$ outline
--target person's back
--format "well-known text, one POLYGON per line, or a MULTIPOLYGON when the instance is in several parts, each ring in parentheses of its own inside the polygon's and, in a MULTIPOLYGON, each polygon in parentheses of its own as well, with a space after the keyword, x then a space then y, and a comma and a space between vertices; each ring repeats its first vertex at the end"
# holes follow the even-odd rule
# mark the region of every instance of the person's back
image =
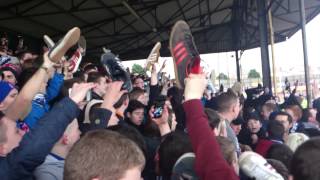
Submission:
POLYGON ((46 158, 44 162, 39 166, 38 166, 34 172, 34 175, 37 180, 63 180, 63 171, 64 167, 65 159, 71 148, 79 139, 81 133, 80 133, 77 119, 74 119, 68 126, 65 131, 63 135, 59 140, 54 146, 51 151, 51 152, 46 158))
POLYGON ((37 168, 34 173, 37 180, 63 180, 63 179, 64 159, 59 157, 54 156, 50 154, 46 157, 46 158, 44 163, 37 167, 37 168))

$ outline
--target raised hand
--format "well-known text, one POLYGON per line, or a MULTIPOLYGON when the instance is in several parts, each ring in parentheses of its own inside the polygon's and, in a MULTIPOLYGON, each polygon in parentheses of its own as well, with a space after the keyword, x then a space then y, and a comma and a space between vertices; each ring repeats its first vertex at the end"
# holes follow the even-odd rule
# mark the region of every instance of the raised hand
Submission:
POLYGON ((205 90, 207 86, 207 82, 205 74, 190 74, 185 80, 185 89, 184 91, 185 101, 193 99, 201 99, 205 90))
POLYGON ((72 99, 75 103, 80 104, 84 99, 85 98, 88 91, 96 86, 95 84, 91 83, 79 83, 81 84, 75 83, 73 86, 69 95, 70 99, 72 99))
POLYGON ((126 90, 121 90, 123 83, 122 81, 115 81, 113 82, 108 84, 105 95, 104 96, 104 101, 101 106, 103 108, 105 108, 111 110, 113 109, 113 105, 120 99, 123 94, 127 92, 126 90))
POLYGON ((167 105, 164 105, 161 117, 157 118, 154 118, 153 114, 155 110, 154 106, 152 106, 149 112, 149 116, 152 121, 157 125, 160 131, 161 136, 162 136, 166 134, 171 132, 171 130, 169 124, 168 125, 169 114, 167 105))

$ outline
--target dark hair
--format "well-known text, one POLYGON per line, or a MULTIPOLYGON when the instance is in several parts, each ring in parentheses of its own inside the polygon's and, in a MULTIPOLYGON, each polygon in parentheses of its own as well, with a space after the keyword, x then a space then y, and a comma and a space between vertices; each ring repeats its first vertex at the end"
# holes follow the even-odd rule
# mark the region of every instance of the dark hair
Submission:
POLYGON ((283 180, 288 180, 289 176, 289 171, 288 169, 281 161, 273 159, 267 159, 267 161, 281 176, 285 179, 283 180))
POLYGON ((141 103, 142 102, 135 100, 131 100, 133 101, 129 101, 129 106, 128 104, 127 112, 130 112, 131 113, 137 109, 144 109, 145 107, 145 105, 141 103))
POLYGON ((0 122, 1 120, 5 115, 1 110, 0 113, 0 122))
POLYGON ((133 85, 137 79, 142 79, 144 82, 144 76, 139 75, 135 77, 133 77, 132 81, 133 85))
POLYGON ((282 123, 278 121, 274 120, 270 120, 267 128, 268 136, 271 139, 275 139, 279 140, 280 138, 282 141, 283 137, 284 133, 285 133, 285 129, 282 123))
POLYGON ((191 143, 187 135, 183 132, 179 131, 175 131, 168 134, 160 145, 159 150, 159 164, 161 175, 162 175, 164 179, 170 179, 170 178, 174 165, 179 158, 181 156, 186 153, 191 152, 193 152, 192 148, 191 143))
POLYGON ((218 127, 219 123, 220 123, 221 119, 220 115, 215 111, 214 110, 209 108, 205 108, 205 113, 208 117, 207 120, 208 118, 208 122, 212 130, 213 129, 215 128, 218 127))
POLYGON ((288 118, 289 123, 291 124, 293 120, 292 119, 291 115, 286 112, 282 111, 281 111, 274 113, 271 117, 270 115, 270 120, 276 120, 276 117, 281 115, 282 116, 287 116, 288 118))
POLYGON ((266 104, 262 105, 268 109, 268 111, 272 112, 277 110, 277 105, 273 103, 264 103, 266 104))
POLYGON ((266 158, 275 159, 281 161, 288 169, 290 165, 290 164, 293 154, 293 152, 287 145, 283 144, 273 144, 269 149, 266 154, 266 158))
POLYGON ((116 109, 122 106, 126 99, 127 101, 128 97, 128 93, 124 93, 120 98, 114 105, 114 109, 115 107, 116 109))
POLYGON ((167 93, 167 97, 170 97, 170 101, 173 107, 174 110, 177 106, 182 104, 183 96, 183 91, 177 87, 176 86, 172 86, 174 87, 169 88, 167 93))
POLYGON ((253 120, 261 122, 260 116, 255 112, 250 112, 252 113, 249 113, 247 117, 247 121, 249 121, 250 119, 254 119, 253 120))
POLYGON ((29 53, 32 54, 32 52, 27 50, 20 50, 16 55, 20 61, 23 57, 24 59, 25 54, 29 53))
POLYGON ((177 126, 176 128, 180 130, 184 130, 186 125, 185 120, 185 114, 184 109, 182 105, 183 97, 183 90, 182 90, 175 86, 174 86, 169 89, 168 88, 167 97, 171 98, 170 99, 170 102, 172 106, 174 112, 176 116, 177 126))
POLYGON ((87 81, 88 83, 91 82, 95 83, 99 83, 100 79, 104 77, 105 77, 102 73, 98 72, 90 72, 88 75, 87 81))
POLYGON ((320 111, 317 111, 316 118, 317 122, 320 123, 320 111))
POLYGON ((32 68, 28 68, 22 71, 19 77, 17 86, 21 89, 23 88, 23 87, 31 77, 35 74, 38 69, 39 68, 33 67, 32 68))
POLYGON ((132 100, 137 100, 139 97, 140 96, 144 94, 146 92, 144 90, 138 87, 134 87, 130 93, 129 94, 129 98, 130 102, 132 100))
POLYGON ((83 67, 83 71, 86 72, 92 69, 98 69, 97 65, 89 63, 90 64, 88 64, 83 67))
POLYGON ((147 158, 147 146, 145 141, 143 137, 139 131, 132 127, 131 126, 115 125, 116 126, 111 126, 106 129, 108 129, 119 133, 123 135, 137 144, 140 149, 141 149, 144 154, 145 158, 147 158))
POLYGON ((317 138, 313 138, 307 141, 300 146, 298 147, 293 156, 292 159, 290 167, 290 174, 294 176, 294 180, 319 180, 320 178, 320 155, 319 157, 320 151, 320 139, 318 136, 317 138))
POLYGON ((289 109, 292 110, 292 111, 294 115, 294 116, 298 117, 298 119, 299 121, 302 117, 302 112, 303 114, 302 109, 299 105, 287 105, 289 106, 285 107, 285 109, 289 109))
POLYGON ((317 110, 313 108, 306 108, 304 109, 303 110, 303 114, 301 120, 301 121, 306 122, 308 122, 308 120, 311 116, 312 118, 312 113, 309 111, 313 110, 317 110))

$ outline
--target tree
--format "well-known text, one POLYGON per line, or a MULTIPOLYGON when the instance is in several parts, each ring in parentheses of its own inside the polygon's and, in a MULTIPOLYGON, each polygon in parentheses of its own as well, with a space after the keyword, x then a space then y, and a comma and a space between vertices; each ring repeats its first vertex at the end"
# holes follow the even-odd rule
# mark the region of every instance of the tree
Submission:
POLYGON ((140 65, 138 64, 134 64, 132 67, 132 73, 135 74, 136 73, 141 75, 145 75, 145 73, 146 73, 144 68, 140 65))
POLYGON ((228 80, 229 78, 226 74, 222 73, 220 73, 217 78, 217 79, 222 80, 228 80))
POLYGON ((249 71, 248 78, 251 79, 260 79, 261 78, 260 73, 255 70, 256 69, 252 69, 249 71))

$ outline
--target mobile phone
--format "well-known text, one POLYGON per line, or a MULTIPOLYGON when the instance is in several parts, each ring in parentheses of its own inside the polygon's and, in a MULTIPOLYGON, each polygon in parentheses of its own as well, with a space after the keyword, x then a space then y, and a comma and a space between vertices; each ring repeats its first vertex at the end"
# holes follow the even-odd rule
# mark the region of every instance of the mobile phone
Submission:
POLYGON ((159 107, 155 107, 155 109, 153 113, 153 118, 160 118, 162 116, 163 108, 162 106, 157 106, 159 107))
POLYGON ((86 95, 86 101, 90 101, 92 98, 92 92, 93 91, 89 90, 86 95))

